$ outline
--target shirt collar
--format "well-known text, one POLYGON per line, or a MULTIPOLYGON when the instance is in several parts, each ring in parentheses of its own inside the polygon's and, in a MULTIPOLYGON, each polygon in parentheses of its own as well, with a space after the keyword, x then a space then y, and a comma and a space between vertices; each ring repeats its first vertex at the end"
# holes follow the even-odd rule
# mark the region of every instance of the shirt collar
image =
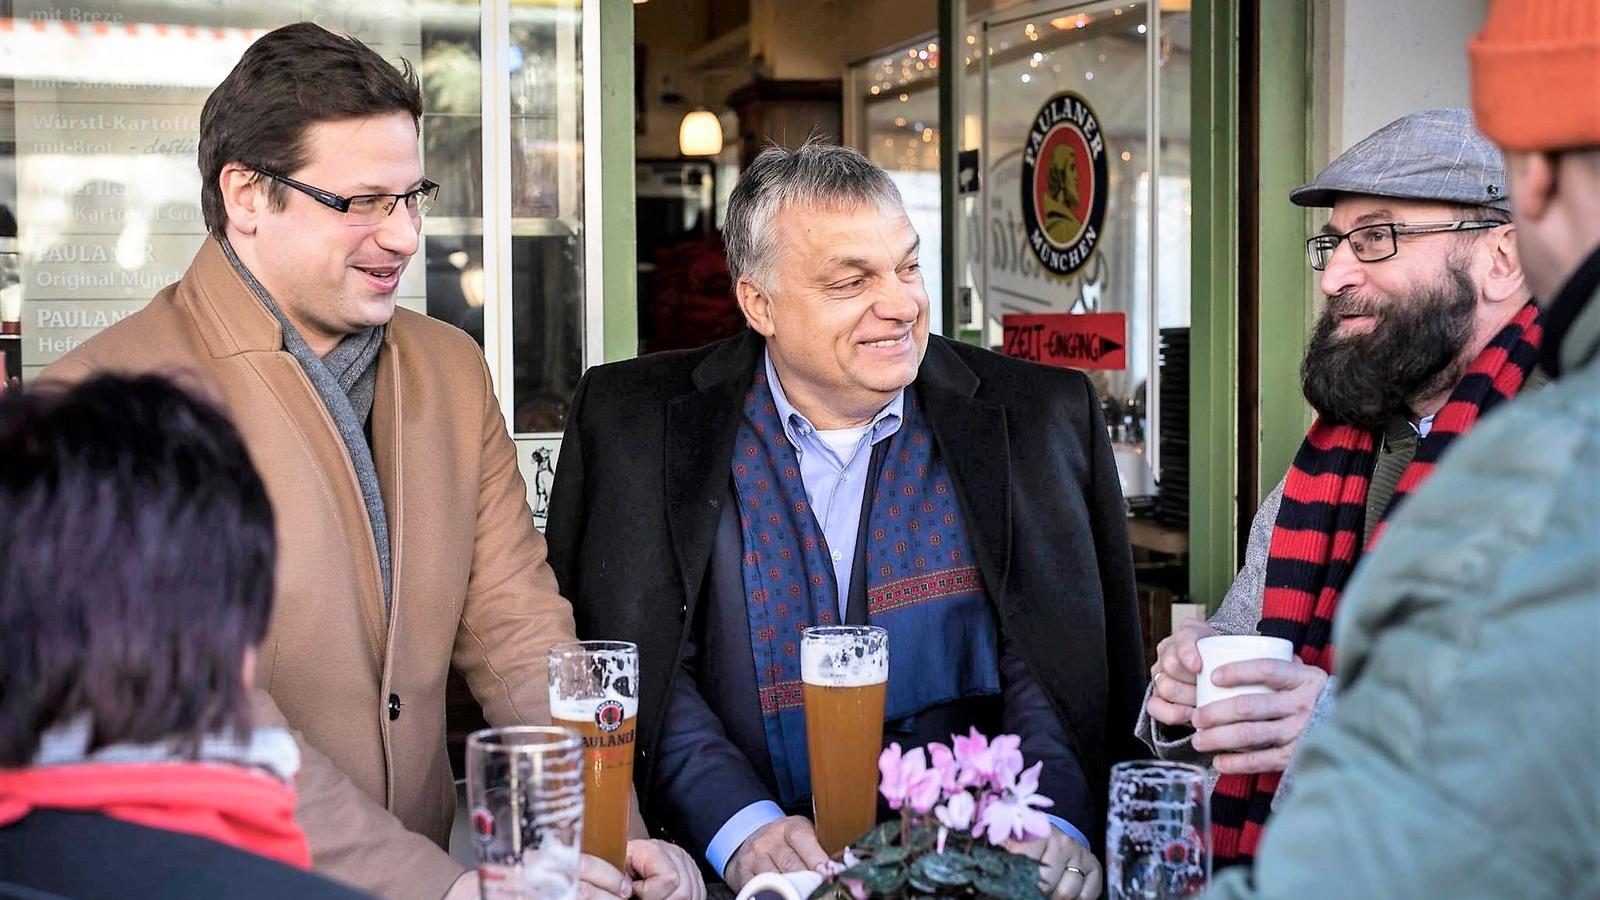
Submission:
MULTIPOLYGON (((766 376, 773 396, 778 416, 791 443, 798 446, 802 436, 814 433, 817 429, 807 418, 794 407, 785 394, 768 350, 763 353, 766 376)), ((874 445, 894 434, 900 426, 903 417, 904 391, 903 387, 871 420, 870 444, 874 445)))

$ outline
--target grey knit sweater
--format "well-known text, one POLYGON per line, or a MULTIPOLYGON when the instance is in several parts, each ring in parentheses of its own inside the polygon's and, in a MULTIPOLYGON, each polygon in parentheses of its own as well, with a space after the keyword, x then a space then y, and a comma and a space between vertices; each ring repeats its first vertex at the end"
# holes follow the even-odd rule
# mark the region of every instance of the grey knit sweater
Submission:
MULTIPOLYGON (((1284 485, 1281 481, 1262 503, 1252 523, 1243 566, 1209 624, 1219 634, 1255 634, 1261 617, 1268 552, 1273 528, 1279 509, 1284 485)), ((1154 722, 1142 706, 1134 732, 1159 758, 1200 764, 1207 769, 1208 792, 1215 784, 1218 774, 1211 764, 1211 755, 1195 751, 1191 743, 1193 732, 1190 728, 1173 728, 1154 722)), ((1331 712, 1337 679, 1329 677, 1318 699, 1307 727, 1307 732, 1331 712)), ((1274 807, 1287 796, 1292 786, 1294 765, 1292 760, 1289 767, 1283 774, 1274 798, 1274 807)), ((1147 704, 1151 691, 1147 686, 1145 699, 1147 704)))

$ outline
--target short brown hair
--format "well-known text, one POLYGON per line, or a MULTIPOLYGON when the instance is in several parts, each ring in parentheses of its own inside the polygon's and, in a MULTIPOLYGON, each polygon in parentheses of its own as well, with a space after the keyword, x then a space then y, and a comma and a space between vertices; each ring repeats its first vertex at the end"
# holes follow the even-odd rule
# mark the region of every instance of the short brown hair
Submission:
MULTIPOLYGON (((208 231, 221 234, 227 221, 219 180, 223 168, 233 161, 289 175, 305 164, 304 131, 311 124, 407 112, 418 125, 424 104, 415 70, 405 59, 397 69, 356 38, 333 33, 306 21, 270 31, 249 47, 235 67, 208 97, 201 115, 198 161, 202 180, 202 210, 208 231)), ((272 209, 283 209, 287 188, 273 181, 266 192, 272 209)))

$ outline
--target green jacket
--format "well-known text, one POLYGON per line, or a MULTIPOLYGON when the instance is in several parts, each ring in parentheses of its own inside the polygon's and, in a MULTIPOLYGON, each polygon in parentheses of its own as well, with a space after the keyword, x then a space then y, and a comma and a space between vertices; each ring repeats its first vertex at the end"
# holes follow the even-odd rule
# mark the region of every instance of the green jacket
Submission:
POLYGON ((1333 714, 1309 735, 1296 758, 1296 791, 1274 811, 1254 868, 1220 872, 1207 899, 1556 898, 1600 898, 1600 359, 1600 298, 1598 293, 1580 313, 1562 343, 1563 377, 1543 391, 1524 395, 1488 416, 1456 444, 1433 476, 1391 520, 1388 533, 1351 580, 1335 629, 1340 686, 1333 714))

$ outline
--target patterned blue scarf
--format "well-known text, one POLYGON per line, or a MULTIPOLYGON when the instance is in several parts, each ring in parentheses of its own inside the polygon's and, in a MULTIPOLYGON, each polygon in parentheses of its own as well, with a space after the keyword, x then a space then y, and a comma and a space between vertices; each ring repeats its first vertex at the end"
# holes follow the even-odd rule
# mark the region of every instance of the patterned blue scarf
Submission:
MULTIPOLYGON (((888 454, 872 493, 865 558, 869 622, 888 630, 890 657, 885 719, 895 720, 956 699, 1000 693, 998 632, 951 480, 914 390, 909 390, 901 429, 890 439, 888 454)), ((799 652, 800 635, 805 626, 837 624, 838 590, 826 540, 808 503, 797 456, 784 431, 764 371, 758 368, 745 402, 731 467, 740 505, 744 552, 743 577, 765 734, 782 804, 792 806, 810 793, 799 652)))

